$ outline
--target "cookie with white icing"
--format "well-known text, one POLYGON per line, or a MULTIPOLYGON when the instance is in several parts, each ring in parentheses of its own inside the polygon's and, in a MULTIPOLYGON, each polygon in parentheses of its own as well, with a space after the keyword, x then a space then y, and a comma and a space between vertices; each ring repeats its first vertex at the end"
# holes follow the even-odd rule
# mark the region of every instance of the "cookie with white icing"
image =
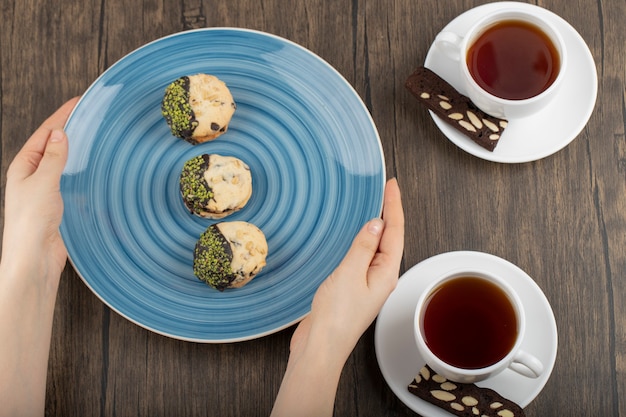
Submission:
POLYGON ((194 144, 201 143, 212 140, 226 132, 236 108, 231 92, 224 82, 212 75, 204 74, 196 74, 178 78, 166 87, 164 96, 161 105, 161 111, 173 135, 194 144))
POLYGON ((219 291, 223 291, 228 288, 240 288, 252 280, 262 269, 266 264, 266 259, 268 252, 268 246, 263 232, 256 226, 251 223, 240 221, 222 222, 209 226, 200 237, 195 246, 193 269, 196 277, 219 291))
POLYGON ((182 199, 190 212, 202 217, 214 219, 221 219, 243 208, 250 199, 252 192, 252 177, 248 165, 238 158, 216 154, 203 154, 185 161, 180 177, 180 188, 182 199))

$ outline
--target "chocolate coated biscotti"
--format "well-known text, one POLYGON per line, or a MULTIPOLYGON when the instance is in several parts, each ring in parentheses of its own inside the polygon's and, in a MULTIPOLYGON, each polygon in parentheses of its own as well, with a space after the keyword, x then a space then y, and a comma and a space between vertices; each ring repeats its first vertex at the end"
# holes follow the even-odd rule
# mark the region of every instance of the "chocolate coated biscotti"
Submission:
POLYGON ((466 384, 450 381, 435 372, 428 366, 424 366, 408 386, 409 392, 424 400, 460 417, 518 417, 525 416, 524 410, 517 404, 503 397, 494 390, 480 387, 474 384, 466 384))
POLYGON ((477 108, 468 97, 461 94, 448 83, 428 68, 419 67, 408 78, 405 84, 406 88, 423 104, 446 122, 484 148, 490 151, 494 150, 498 143, 504 130, 508 124, 507 120, 494 117, 477 108))

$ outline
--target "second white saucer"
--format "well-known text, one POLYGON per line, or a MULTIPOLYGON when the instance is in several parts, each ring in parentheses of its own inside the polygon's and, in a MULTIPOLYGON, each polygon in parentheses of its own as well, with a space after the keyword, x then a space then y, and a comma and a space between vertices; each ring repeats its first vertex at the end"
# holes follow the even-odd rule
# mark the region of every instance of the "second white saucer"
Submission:
MULTIPOLYGON (((549 20, 560 30, 568 51, 568 70, 558 95, 544 111, 525 118, 510 120, 508 126, 493 153, 478 145, 432 113, 433 120, 448 139, 470 154, 491 161, 505 163, 521 163, 537 160, 555 153, 563 148, 576 138, 588 121, 594 109, 597 95, 597 74, 594 61, 590 51, 584 40, 570 24, 554 13, 535 5, 515 2, 494 2, 471 9, 452 20, 443 30, 463 35, 477 19, 486 13, 505 7, 510 7, 531 10, 549 20)), ((450 59, 431 45, 425 60, 425 65, 447 81, 463 94, 457 69, 450 59)))
POLYGON ((419 263, 406 272, 400 279, 397 287, 388 298, 377 319, 375 333, 375 348, 380 369, 387 383, 396 396, 406 405, 414 411, 427 417, 448 417, 448 413, 408 392, 407 386, 425 363, 417 351, 413 330, 414 312, 418 298, 429 282, 448 271, 458 268, 479 268, 507 278, 509 283, 518 294, 525 307, 527 325, 526 337, 522 345, 523 349, 533 353, 545 366, 545 371, 540 377, 535 379, 522 376, 511 370, 506 370, 494 377, 478 383, 476 385, 490 388, 523 407, 529 404, 541 391, 550 377, 556 359, 558 339, 555 318, 549 303, 541 289, 525 272, 515 265, 499 257, 485 253, 468 251, 444 253, 427 259, 419 263))

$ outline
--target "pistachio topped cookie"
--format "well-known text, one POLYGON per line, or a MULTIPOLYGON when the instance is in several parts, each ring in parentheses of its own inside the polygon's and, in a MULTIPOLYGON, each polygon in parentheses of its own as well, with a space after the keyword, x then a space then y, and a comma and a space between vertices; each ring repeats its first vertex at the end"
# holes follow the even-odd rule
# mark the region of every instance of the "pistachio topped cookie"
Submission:
POLYGON ((173 135, 194 144, 202 143, 216 138, 227 131, 231 119, 234 113, 236 106, 230 91, 224 82, 212 75, 204 74, 198 74, 180 77, 167 86, 161 105, 161 111, 173 135))
POLYGON ((241 221, 223 222, 209 226, 200 237, 195 246, 193 268, 195 276, 217 290, 223 291, 227 288, 239 288, 245 285, 257 275, 266 264, 266 258, 268 251, 268 246, 263 232, 253 224, 241 221))
POLYGON ((244 207, 251 197, 252 191, 252 180, 249 166, 239 159, 231 156, 222 156, 218 154, 202 154, 185 162, 180 177, 180 188, 182 199, 190 212, 202 217, 214 219, 221 219, 244 207))

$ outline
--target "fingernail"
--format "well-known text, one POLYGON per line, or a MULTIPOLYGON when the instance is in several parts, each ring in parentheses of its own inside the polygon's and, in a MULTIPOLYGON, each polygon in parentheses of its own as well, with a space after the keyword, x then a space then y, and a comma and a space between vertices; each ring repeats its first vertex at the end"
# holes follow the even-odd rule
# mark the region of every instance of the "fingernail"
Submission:
POLYGON ((369 232, 376 236, 380 234, 383 228, 383 223, 382 219, 376 218, 370 221, 367 228, 369 232))
POLYGON ((64 139, 64 132, 61 130, 53 130, 51 133, 49 141, 53 143, 60 142, 64 139))

